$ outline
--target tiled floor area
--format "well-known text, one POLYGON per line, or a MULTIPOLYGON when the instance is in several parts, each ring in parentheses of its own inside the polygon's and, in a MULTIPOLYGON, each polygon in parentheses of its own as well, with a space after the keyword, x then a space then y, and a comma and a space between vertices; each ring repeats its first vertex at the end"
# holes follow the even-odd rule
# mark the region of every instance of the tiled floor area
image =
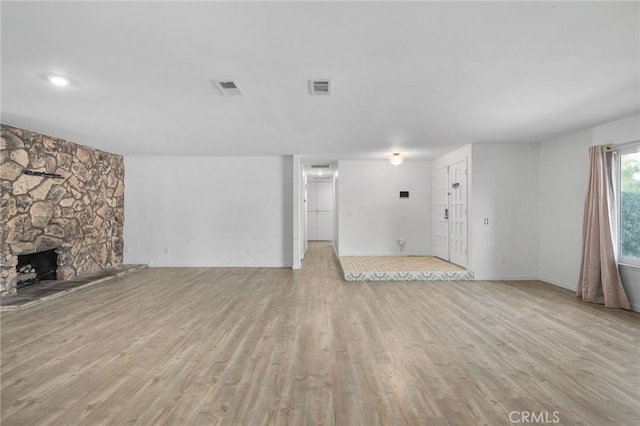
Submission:
POLYGON ((473 273, 457 265, 432 256, 348 256, 339 258, 345 281, 431 281, 454 280, 473 280, 473 273))
POLYGON ((0 311, 4 311, 21 309, 37 305, 48 300, 54 299, 76 291, 126 275, 147 268, 147 265, 124 265, 118 269, 88 274, 68 280, 57 280, 47 281, 18 289, 17 293, 13 295, 0 298, 0 311))

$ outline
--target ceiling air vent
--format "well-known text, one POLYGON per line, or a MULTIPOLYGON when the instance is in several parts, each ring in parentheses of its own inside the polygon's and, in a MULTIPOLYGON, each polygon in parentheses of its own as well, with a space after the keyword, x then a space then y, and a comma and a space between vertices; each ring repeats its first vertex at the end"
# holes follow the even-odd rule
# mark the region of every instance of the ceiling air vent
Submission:
POLYGON ((243 91, 240 88, 236 80, 215 80, 214 82, 220 91, 224 96, 240 96, 244 95, 243 91))
POLYGON ((331 168, 331 165, 327 164, 322 164, 324 165, 312 165, 309 167, 314 168, 320 168, 322 169, 331 168))
POLYGON ((318 80, 309 80, 309 89, 311 95, 331 95, 331 80, 327 79, 320 79, 318 80))

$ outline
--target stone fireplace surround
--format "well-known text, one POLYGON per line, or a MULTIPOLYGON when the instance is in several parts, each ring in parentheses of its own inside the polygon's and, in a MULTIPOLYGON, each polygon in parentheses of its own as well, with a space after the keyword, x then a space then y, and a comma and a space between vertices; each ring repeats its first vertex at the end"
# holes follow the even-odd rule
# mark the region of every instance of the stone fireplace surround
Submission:
POLYGON ((17 256, 52 249, 56 250, 58 257, 57 279, 63 280, 82 275, 122 267, 123 247, 124 194, 124 162, 122 156, 75 144, 70 142, 2 124, 0 146, 0 297, 16 293, 16 273, 17 256), (23 171, 31 171, 58 174, 61 178, 26 175, 23 171))

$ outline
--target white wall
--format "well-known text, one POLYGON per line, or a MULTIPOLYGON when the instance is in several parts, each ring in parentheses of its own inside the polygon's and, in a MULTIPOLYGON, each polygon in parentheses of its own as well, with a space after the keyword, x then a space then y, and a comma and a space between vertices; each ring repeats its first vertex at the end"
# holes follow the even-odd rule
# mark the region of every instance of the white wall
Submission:
POLYGON ((471 269, 478 280, 498 280, 537 279, 538 269, 538 150, 527 144, 483 143, 472 145, 472 178, 470 228, 473 234, 471 246, 472 258, 471 269), (485 217, 489 221, 488 225, 483 224, 485 217))
MULTIPOLYGON (((463 147, 458 149, 457 149, 442 156, 434 160, 433 161, 433 171, 461 161, 467 159, 467 164, 469 176, 471 175, 471 171, 472 163, 471 159, 472 155, 472 145, 467 145, 463 147)), ((467 183, 469 184, 469 180, 467 183)))
MULTIPOLYGON (((577 285, 581 256, 582 222, 588 175, 588 147, 595 145, 623 143, 640 139, 640 114, 631 117, 609 123, 542 143, 539 149, 539 188, 540 192, 539 213, 539 277, 543 280, 574 291, 577 285)), ((634 310, 640 310, 640 270, 632 268, 621 268, 621 276, 634 310)))
POLYGON ((302 201, 300 207, 302 218, 302 227, 303 237, 301 242, 302 244, 302 254, 301 258, 304 259, 308 246, 308 235, 307 228, 308 224, 307 205, 307 199, 308 195, 307 184, 308 178, 306 172, 303 167, 301 182, 301 193, 302 201))
POLYGON ((431 162, 423 161, 407 161, 399 166, 393 166, 387 161, 340 161, 338 165, 339 169, 338 215, 339 231, 338 247, 340 256, 359 255, 430 255, 432 251, 431 225, 431 187, 432 173, 431 162), (410 191, 410 199, 399 199, 399 191, 410 191), (405 240, 404 251, 401 250, 397 242, 400 238, 405 240))
POLYGON ((339 169, 334 173, 333 184, 334 203, 333 216, 333 245, 336 256, 339 256, 339 207, 340 209, 339 200, 339 169))
POLYGON ((292 266, 293 248, 293 157, 125 157, 125 224, 124 228, 125 250, 124 263, 145 263, 154 266, 267 266, 271 267, 292 266))
POLYGON ((292 269, 301 269, 301 261, 304 256, 304 246, 305 230, 306 225, 302 209, 305 205, 304 198, 303 170, 301 164, 299 155, 292 156, 292 181, 293 185, 292 192, 292 223, 293 227, 292 235, 293 240, 292 269))

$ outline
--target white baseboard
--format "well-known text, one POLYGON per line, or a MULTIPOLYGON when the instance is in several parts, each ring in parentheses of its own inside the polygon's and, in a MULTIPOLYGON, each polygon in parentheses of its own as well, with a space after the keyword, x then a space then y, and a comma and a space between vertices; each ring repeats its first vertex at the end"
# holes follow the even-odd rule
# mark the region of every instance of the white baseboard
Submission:
POLYGON ((291 262, 277 263, 266 263, 244 264, 239 263, 227 264, 188 264, 172 263, 162 264, 156 263, 152 260, 147 263, 149 268, 293 268, 293 264, 291 262))
POLYGON ((574 291, 576 291, 576 284, 574 283, 573 285, 557 281, 557 280, 550 279, 548 278, 540 277, 539 280, 567 290, 574 291))
POLYGON ((539 278, 534 276, 517 275, 499 276, 489 276, 491 275, 486 276, 478 275, 474 273, 474 280, 477 281, 526 281, 539 280, 539 278))

